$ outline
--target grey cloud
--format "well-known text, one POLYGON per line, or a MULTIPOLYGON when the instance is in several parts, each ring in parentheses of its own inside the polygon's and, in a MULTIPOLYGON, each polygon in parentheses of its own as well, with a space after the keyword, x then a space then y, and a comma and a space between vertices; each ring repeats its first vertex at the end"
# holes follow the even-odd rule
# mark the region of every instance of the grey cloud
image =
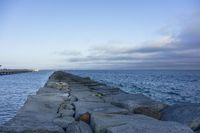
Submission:
MULTIPOLYGON (((69 63, 79 64, 81 66, 87 66, 88 69, 93 68, 104 69, 102 68, 109 69, 199 69, 200 67, 200 19, 196 15, 192 15, 192 21, 188 21, 184 26, 184 23, 180 29, 179 34, 175 33, 166 33, 173 37, 173 41, 169 42, 166 42, 166 44, 162 44, 163 42, 156 41, 148 42, 148 46, 147 44, 146 47, 134 48, 136 47, 127 47, 127 45, 123 47, 122 42, 114 41, 110 42, 112 44, 110 47, 109 43, 100 47, 93 47, 89 49, 90 53, 84 56, 77 54, 70 58, 65 59, 69 63), (121 45, 113 45, 113 43, 116 42, 121 45), (155 43, 159 43, 156 46, 155 43)), ((200 12, 198 15, 200 16, 200 12)))

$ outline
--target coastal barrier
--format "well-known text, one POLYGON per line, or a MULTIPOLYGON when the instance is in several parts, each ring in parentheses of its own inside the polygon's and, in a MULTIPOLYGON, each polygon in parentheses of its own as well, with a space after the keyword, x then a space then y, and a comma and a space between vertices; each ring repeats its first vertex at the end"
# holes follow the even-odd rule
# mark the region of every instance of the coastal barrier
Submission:
POLYGON ((111 87, 93 80, 88 77, 84 78, 61 71, 55 71, 49 78, 45 85, 37 91, 35 95, 29 95, 24 105, 17 113, 16 116, 7 122, 0 126, 0 133, 191 133, 200 133, 200 108, 199 104, 186 104, 168 105, 151 99, 141 94, 130 94, 123 91, 118 88, 111 87))
POLYGON ((0 69, 0 76, 3 75, 8 75, 21 73, 32 72, 35 70, 23 69, 0 69))

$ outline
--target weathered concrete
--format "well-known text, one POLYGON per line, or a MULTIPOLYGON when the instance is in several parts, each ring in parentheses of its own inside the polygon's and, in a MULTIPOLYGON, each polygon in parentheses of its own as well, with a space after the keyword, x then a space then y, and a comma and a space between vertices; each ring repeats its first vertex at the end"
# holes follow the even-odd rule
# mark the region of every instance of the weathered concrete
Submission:
MULTIPOLYGON (((57 71, 50 76, 44 87, 40 88, 35 95, 29 96, 26 102, 13 119, 0 126, 0 133, 72 133, 123 133, 188 133, 194 133, 188 126, 180 124, 176 122, 169 122, 157 120, 155 119, 160 119, 161 112, 164 114, 162 118, 169 118, 167 114, 167 105, 153 100, 141 94, 129 94, 124 92, 117 88, 110 87, 90 79, 91 78, 83 78, 67 73, 61 71, 57 71), (142 114, 144 115, 137 115, 142 114)), ((177 122, 185 124, 181 120, 177 122)), ((195 115, 192 119, 197 117, 199 115, 195 115)), ((198 123, 195 129, 196 131, 198 128, 198 123)))

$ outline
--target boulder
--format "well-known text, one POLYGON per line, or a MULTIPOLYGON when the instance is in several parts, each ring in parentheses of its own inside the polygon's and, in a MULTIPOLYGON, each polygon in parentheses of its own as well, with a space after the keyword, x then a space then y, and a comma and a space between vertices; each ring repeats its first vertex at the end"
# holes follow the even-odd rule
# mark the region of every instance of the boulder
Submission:
POLYGON ((100 85, 102 86, 98 86, 88 87, 94 92, 99 93, 103 95, 103 96, 114 95, 121 93, 123 93, 122 90, 121 90, 118 88, 111 87, 107 86, 104 86, 100 85))
POLYGON ((54 93, 69 93, 69 91, 63 91, 65 90, 62 91, 58 89, 52 88, 43 87, 41 88, 35 93, 40 94, 54 93))
POLYGON ((147 116, 141 115, 136 115, 138 114, 132 115, 128 115, 112 114, 92 113, 91 116, 91 126, 93 129, 95 133, 194 133, 190 128, 186 126, 179 123, 173 122, 168 122, 160 121, 156 119, 147 116))
POLYGON ((92 102, 104 102, 103 98, 102 100, 101 97, 97 96, 96 93, 86 90, 85 91, 81 90, 83 91, 75 91, 75 93, 73 89, 72 88, 71 95, 76 97, 79 101, 92 102))
MULTIPOLYGON (((56 114, 59 107, 61 103, 63 103, 65 99, 65 97, 61 97, 60 95, 54 94, 44 94, 40 95, 33 95, 29 96, 23 107, 18 111, 17 115, 33 114, 33 113, 37 114, 39 112, 44 114, 44 116, 48 114, 52 114, 52 118, 54 113, 55 114, 56 114)), ((47 119, 49 119, 48 117, 47 119)))
POLYGON ((90 123, 90 113, 87 112, 85 113, 81 115, 80 114, 79 120, 84 122, 88 124, 90 123))
POLYGON ((160 119, 167 121, 174 121, 182 123, 189 126, 190 127, 194 130, 197 131, 195 130, 200 130, 200 104, 182 103, 184 104, 179 104, 173 105, 168 107, 162 111, 162 118, 160 119))
POLYGON ((78 122, 74 122, 68 125, 67 130, 66 128, 66 133, 93 133, 89 125, 84 122, 80 121, 78 122))
POLYGON ((115 95, 110 95, 103 98, 106 102, 110 102, 111 104, 124 108, 128 109, 129 111, 133 113, 142 114, 158 119, 160 119, 161 115, 160 111, 164 109, 167 105, 164 104, 160 102, 155 101, 142 94, 130 94, 123 92, 115 95))
POLYGON ((75 96, 71 95, 69 96, 70 102, 71 103, 78 101, 78 100, 75 96))
POLYGON ((83 114, 89 112, 87 113, 98 112, 108 113, 121 114, 127 114, 128 112, 128 110, 127 109, 123 109, 115 106, 109 103, 92 102, 90 102, 76 101, 78 102, 74 102, 75 110, 76 108, 75 113, 75 118, 78 119, 79 119, 79 117, 83 114))
POLYGON ((196 130, 198 131, 195 131, 195 133, 200 133, 200 130, 196 130))
POLYGON ((57 125, 54 124, 53 121, 54 118, 57 117, 57 113, 58 109, 60 106, 60 104, 64 102, 65 98, 56 93, 57 94, 50 93, 46 93, 48 94, 40 94, 31 96, 30 95, 22 108, 17 112, 16 116, 4 124, 0 131, 9 132, 16 133, 14 132, 34 133, 38 132, 39 133, 45 133, 49 132, 49 133, 53 132, 53 133, 57 132, 58 133, 62 133, 63 131, 63 129, 57 125))
POLYGON ((62 103, 59 108, 59 112, 61 110, 73 110, 74 108, 74 106, 70 104, 70 103, 65 101, 65 102, 62 103))
POLYGON ((63 128, 67 128, 67 127, 69 124, 74 122, 75 121, 73 117, 65 116, 66 117, 55 118, 53 121, 54 124, 58 126, 63 128))
POLYGON ((49 128, 48 125, 45 129, 43 126, 39 127, 41 126, 36 126, 32 127, 31 125, 29 126, 0 126, 0 133, 65 133, 65 132, 61 127, 55 126, 53 128, 50 126, 49 128))
POLYGON ((74 110, 62 109, 64 110, 60 110, 59 113, 61 117, 69 116, 73 117, 74 113, 74 110))
POLYGON ((49 78, 49 80, 61 81, 65 81, 67 79, 68 75, 70 76, 71 75, 66 73, 63 71, 57 71, 53 73, 49 78))
POLYGON ((62 82, 48 81, 45 86, 45 87, 49 88, 53 88, 61 90, 68 90, 69 89, 69 85, 67 83, 63 82, 62 82))

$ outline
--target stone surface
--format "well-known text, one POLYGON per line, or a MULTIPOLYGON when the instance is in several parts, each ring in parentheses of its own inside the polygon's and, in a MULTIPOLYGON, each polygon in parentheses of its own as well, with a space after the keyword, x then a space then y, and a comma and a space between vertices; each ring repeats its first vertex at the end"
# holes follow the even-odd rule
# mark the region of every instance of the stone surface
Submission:
POLYGON ((75 112, 75 118, 78 119, 79 119, 79 117, 83 114, 89 112, 87 113, 98 112, 108 113, 119 114, 127 114, 128 112, 128 110, 120 108, 110 104, 111 103, 107 103, 91 102, 87 102, 77 101, 79 102, 74 102, 74 105, 76 109, 75 112))
POLYGON ((52 88, 62 90, 63 89, 64 90, 68 90, 69 89, 69 85, 67 83, 63 82, 62 82, 49 81, 44 85, 48 88, 52 88))
POLYGON ((61 117, 69 116, 73 117, 74 113, 75 113, 74 110, 70 110, 64 109, 66 110, 60 110, 59 113, 61 117))
POLYGON ((88 124, 90 123, 90 113, 87 112, 85 113, 81 115, 80 114, 79 120, 84 122, 88 124))
POLYGON ((124 92, 115 95, 111 95, 107 96, 104 98, 106 102, 109 102, 114 105, 128 109, 131 112, 139 114, 143 114, 157 119, 160 119, 161 114, 160 111, 166 107, 166 105, 162 103, 155 101, 141 94, 129 94, 124 92))
POLYGON ((136 115, 138 114, 132 115, 125 115, 113 114, 109 114, 93 113, 91 116, 91 125, 96 133, 194 133, 190 128, 181 124, 174 122, 165 122, 154 119, 153 118, 142 115, 136 115))
POLYGON ((0 131, 9 132, 14 132, 12 133, 19 132, 31 132, 29 133, 36 132, 42 132, 40 133, 47 132, 55 132, 60 133, 58 132, 63 132, 63 129, 53 123, 53 119, 57 118, 57 113, 58 109, 62 103, 66 100, 67 95, 60 93, 44 93, 31 96, 30 95, 22 108, 17 112, 16 116, 1 126, 0 131))
POLYGON ((106 86, 101 86, 103 85, 99 86, 89 87, 91 90, 97 93, 99 93, 103 95, 104 96, 113 95, 121 93, 124 93, 118 88, 117 88, 106 86))
POLYGON ((54 72, 49 78, 49 82, 51 80, 56 81, 60 81, 58 82, 62 81, 65 81, 66 80, 69 75, 70 77, 70 74, 68 74, 63 71, 58 71, 54 72))
POLYGON ((26 127, 24 126, 20 127, 16 126, 18 127, 12 126, 4 126, 0 127, 0 133, 65 133, 65 131, 61 128, 57 126, 55 126, 52 128, 51 124, 50 126, 46 126, 45 128, 42 126, 38 126, 36 127, 35 125, 34 129, 32 126, 34 125, 29 125, 31 126, 26 126, 26 127))
POLYGON ((61 104, 59 108, 59 111, 64 110, 73 110, 74 108, 74 106, 69 103, 71 102, 68 101, 66 101, 62 103, 61 104))
POLYGON ((188 104, 184 103, 186 104, 179 104, 167 107, 167 108, 162 111, 162 118, 160 119, 167 121, 174 121, 182 123, 189 126, 194 130, 200 130, 200 104, 188 104))
POLYGON ((200 133, 200 130, 196 130, 198 131, 195 131, 195 133, 200 133))
POLYGON ((80 121, 81 122, 74 122, 68 125, 67 130, 66 128, 66 133, 93 133, 92 130, 89 125, 84 122, 80 121))
POLYGON ((92 102, 104 102, 103 98, 102 100, 101 97, 97 96, 96 93, 92 92, 88 90, 86 90, 78 91, 80 90, 76 91, 72 90, 71 93, 71 95, 76 97, 79 101, 92 102))
POLYGON ((58 89, 52 88, 43 87, 39 89, 36 93, 36 94, 40 94, 53 93, 69 93, 69 91, 63 90, 62 91, 58 89))
POLYGON ((60 126, 58 127, 67 128, 69 124, 74 122, 75 121, 73 117, 65 116, 66 117, 57 118, 56 117, 53 121, 54 124, 60 126))

